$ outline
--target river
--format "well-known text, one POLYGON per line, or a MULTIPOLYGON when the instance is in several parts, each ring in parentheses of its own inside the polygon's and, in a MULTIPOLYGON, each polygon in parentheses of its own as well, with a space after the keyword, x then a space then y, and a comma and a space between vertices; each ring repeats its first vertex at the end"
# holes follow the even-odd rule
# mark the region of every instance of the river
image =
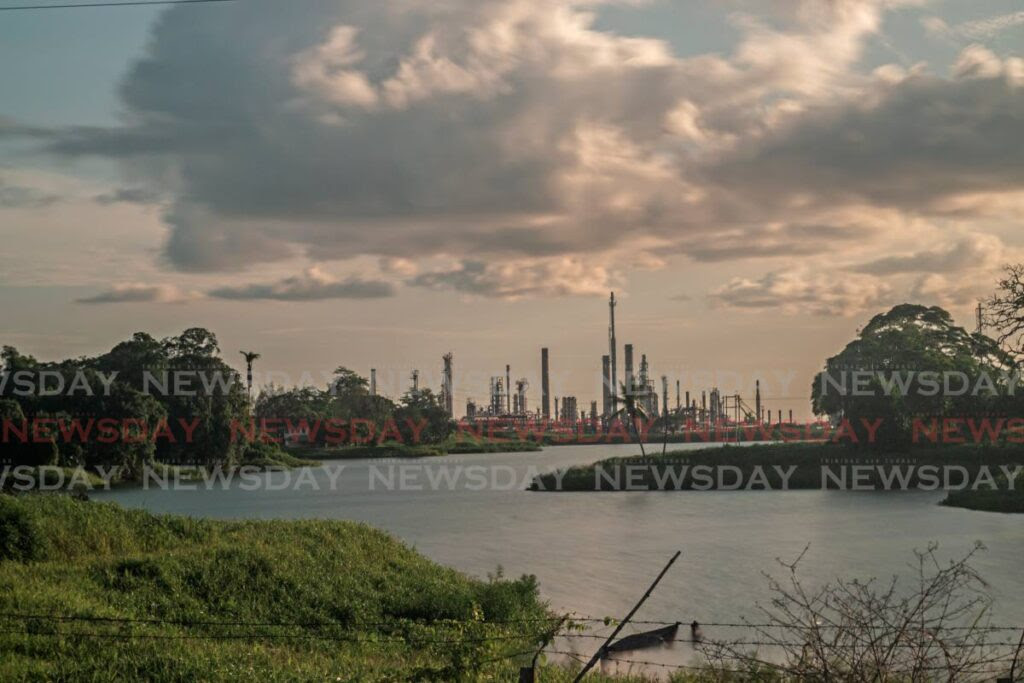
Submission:
MULTIPOLYGON (((235 481, 231 486, 182 490, 127 488, 93 495, 97 498, 152 511, 224 519, 338 519, 362 521, 391 532, 437 562, 481 577, 501 566, 507 575, 534 574, 551 606, 583 615, 623 616, 676 549, 683 554, 636 618, 667 621, 734 622, 744 618, 759 621, 755 605, 768 597, 763 571, 784 575, 775 558, 793 559, 809 544, 800 572, 812 586, 839 576, 886 580, 896 573, 912 579, 913 550, 938 542, 940 555, 951 558, 967 553, 978 540, 987 546, 973 564, 991 585, 996 623, 1024 623, 1024 519, 1017 516, 940 507, 941 492, 777 491, 546 493, 522 490, 531 473, 637 452, 633 445, 554 446, 535 453, 487 454, 398 461, 341 460, 307 472, 301 485, 295 472, 262 474, 266 486, 255 490, 235 481), (480 472, 496 477, 482 487, 480 472)), ((692 651, 643 653, 644 659, 685 664, 692 651)), ((705 627, 708 637, 732 637, 726 628, 705 627)), ((590 652, 598 640, 575 640, 580 651, 590 652)))

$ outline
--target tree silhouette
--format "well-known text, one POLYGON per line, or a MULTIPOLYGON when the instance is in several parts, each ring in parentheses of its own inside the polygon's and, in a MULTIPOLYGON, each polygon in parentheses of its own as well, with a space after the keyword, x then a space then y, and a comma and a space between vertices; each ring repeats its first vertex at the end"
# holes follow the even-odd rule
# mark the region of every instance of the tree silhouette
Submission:
POLYGON ((247 351, 240 351, 240 354, 244 356, 247 368, 247 389, 249 400, 252 401, 252 388, 253 378, 252 371, 253 363, 262 356, 258 353, 247 351))
POLYGON ((645 450, 637 428, 637 419, 647 420, 647 412, 643 405, 636 400, 636 396, 632 391, 628 391, 624 383, 620 383, 620 397, 612 396, 613 405, 622 405, 613 415, 614 419, 623 419, 624 416, 629 422, 632 428, 630 433, 640 448, 642 456, 646 456, 645 450))

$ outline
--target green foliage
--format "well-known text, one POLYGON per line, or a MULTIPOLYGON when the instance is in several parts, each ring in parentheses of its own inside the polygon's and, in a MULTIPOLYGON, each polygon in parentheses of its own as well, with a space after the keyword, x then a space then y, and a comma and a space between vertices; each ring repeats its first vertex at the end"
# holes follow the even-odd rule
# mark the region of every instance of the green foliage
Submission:
POLYGON ((38 533, 25 511, 13 502, 9 496, 0 495, 0 561, 6 560, 25 561, 35 558, 37 554, 39 543, 38 533))
POLYGON ((0 635, 0 680, 182 681, 287 680, 395 681, 400 680, 510 680, 515 667, 505 655, 535 647, 546 611, 538 599, 535 579, 478 581, 436 565, 384 533, 356 523, 316 521, 218 522, 157 515, 63 497, 34 495, 5 501, 34 527, 41 542, 32 561, 0 562, 0 611, 125 619, 158 619, 169 623, 33 621, 13 624, 0 635), (294 624, 270 627, 198 625, 187 622, 246 622, 294 624), (97 639, 73 635, 75 631, 122 636, 97 639))
POLYGON ((847 418, 859 433, 861 444, 868 439, 861 420, 884 420, 872 444, 877 448, 909 447, 912 418, 998 414, 1010 399, 1006 378, 1016 368, 1013 359, 990 338, 980 334, 972 334, 954 325, 949 313, 938 307, 902 304, 883 314, 877 315, 843 351, 827 360, 825 369, 815 377, 812 387, 812 403, 815 414, 847 418), (984 373, 996 383, 999 396, 975 395, 949 395, 942 391, 934 393, 922 384, 921 372, 942 373, 961 372, 973 380, 984 373), (875 373, 866 390, 853 395, 853 377, 856 372, 875 373), (887 386, 896 376, 910 380, 902 386, 898 383, 887 386))
POLYGON ((78 466, 92 468, 119 466, 124 477, 136 477, 143 466, 156 460, 214 465, 235 463, 240 459, 242 445, 232 437, 232 425, 245 423, 248 418, 248 401, 237 372, 218 357, 219 349, 215 335, 203 328, 190 328, 180 335, 159 341, 141 331, 102 356, 44 363, 20 354, 14 347, 4 347, 2 358, 7 372, 20 372, 28 384, 39 387, 44 377, 63 379, 66 388, 82 377, 90 390, 24 394, 8 386, 0 400, 0 417, 32 423, 48 420, 60 420, 50 431, 57 432, 51 443, 15 444, 10 450, 14 464, 78 466), (99 422, 105 421, 118 438, 98 438, 99 422), (152 438, 158 426, 164 426, 172 438, 152 438))
POLYGON ((455 425, 440 402, 439 398, 428 389, 420 389, 415 391, 411 390, 404 395, 401 403, 394 416, 405 444, 436 444, 444 442, 454 431, 455 425))
MULTIPOLYGON (((692 450, 670 451, 663 455, 609 458, 590 465, 572 467, 561 473, 561 479, 554 473, 541 474, 529 485, 532 491, 602 491, 621 490, 627 486, 635 490, 715 490, 719 484, 713 473, 710 483, 702 479, 695 488, 692 476, 696 467, 725 467, 736 468, 725 480, 727 485, 740 477, 746 486, 757 469, 763 474, 771 490, 780 490, 784 485, 792 490, 815 489, 838 487, 833 480, 823 480, 822 466, 829 466, 838 478, 844 470, 848 473, 847 486, 854 486, 854 480, 849 468, 863 464, 865 470, 856 481, 858 488, 900 488, 904 481, 885 477, 876 468, 887 466, 905 471, 916 468, 906 476, 906 489, 933 485, 930 480, 924 481, 922 467, 961 466, 969 481, 976 480, 983 465, 991 472, 998 472, 1001 465, 1010 466, 1024 464, 1024 445, 990 447, 971 445, 948 445, 941 448, 930 447, 890 453, 846 453, 835 443, 789 443, 761 445, 712 447, 692 450), (789 473, 785 483, 777 467, 789 473), (841 455, 842 464, 831 464, 841 455)), ((755 490, 766 488, 762 483, 755 490)))

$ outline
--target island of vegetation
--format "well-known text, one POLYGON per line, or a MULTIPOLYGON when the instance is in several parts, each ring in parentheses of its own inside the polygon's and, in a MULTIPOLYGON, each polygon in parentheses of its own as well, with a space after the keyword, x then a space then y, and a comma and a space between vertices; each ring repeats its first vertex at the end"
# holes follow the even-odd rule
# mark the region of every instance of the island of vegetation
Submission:
MULTIPOLYGON (((652 457, 634 428, 639 456, 615 458, 537 477, 529 488, 538 491, 681 490, 841 488, 901 490, 912 489, 952 490, 943 503, 982 510, 1024 512, 1024 476, 1024 396, 1016 361, 995 339, 954 326, 951 316, 941 308, 904 304, 874 317, 843 351, 827 360, 811 386, 812 408, 834 425, 814 443, 778 443, 769 445, 669 451, 667 438, 652 457), (954 390, 939 385, 951 377, 958 383, 954 390)), ((634 425, 642 418, 627 397, 623 410, 634 425)))

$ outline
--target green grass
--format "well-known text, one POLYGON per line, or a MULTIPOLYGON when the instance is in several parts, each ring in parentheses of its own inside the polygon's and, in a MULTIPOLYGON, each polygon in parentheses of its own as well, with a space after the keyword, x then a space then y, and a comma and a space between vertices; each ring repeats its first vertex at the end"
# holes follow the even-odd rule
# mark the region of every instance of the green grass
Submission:
POLYGON ((1016 477, 1013 489, 1008 488, 1005 478, 1001 478, 999 490, 973 490, 953 491, 942 501, 942 505, 989 512, 1018 513, 1024 513, 1024 472, 1016 477))
POLYGON ((359 523, 318 521, 213 521, 158 515, 60 496, 0 496, 0 615, 0 676, 0 680, 88 680, 223 681, 245 679, 277 681, 506 680, 518 664, 514 660, 486 661, 533 647, 546 614, 533 578, 477 580, 436 565, 386 534, 359 523), (11 613, 121 619, 156 619, 166 623, 12 619, 11 613), (201 624, 197 622, 249 622, 242 626, 201 624), (299 625, 257 627, 251 623, 299 625))
MULTIPOLYGON (((822 465, 837 473, 847 471, 849 486, 853 484, 852 466, 862 464, 870 467, 907 468, 926 465, 962 465, 973 479, 982 464, 994 468, 1007 463, 1024 464, 1024 446, 948 446, 919 448, 906 452, 878 452, 866 449, 859 450, 838 444, 806 443, 790 443, 746 446, 728 446, 668 452, 663 456, 658 450, 644 458, 637 456, 611 458, 589 465, 570 468, 563 474, 560 485, 555 474, 541 475, 530 487, 539 491, 600 491, 621 490, 628 480, 633 489, 675 489, 677 479, 683 481, 680 490, 691 490, 692 480, 683 475, 693 472, 695 466, 732 466, 738 468, 748 483, 755 468, 761 468, 771 488, 778 491, 784 483, 776 468, 795 468, 788 480, 788 489, 818 489, 822 487, 822 465), (614 484, 617 471, 621 486, 614 484), (606 476, 598 476, 599 468, 606 476)), ((867 487, 883 488, 883 481, 876 472, 868 472, 863 482, 867 487)), ((922 482, 915 474, 910 480, 909 488, 915 488, 922 482)))
POLYGON ((298 446, 289 448, 288 452, 292 455, 301 458, 314 458, 321 460, 380 458, 411 458, 434 457, 452 454, 457 455, 487 453, 530 452, 541 450, 541 446, 533 441, 480 438, 473 435, 461 434, 453 435, 442 443, 411 445, 395 442, 385 442, 381 444, 352 445, 336 447, 316 447, 298 446))
POLYGON ((542 446, 533 440, 523 440, 515 437, 507 438, 497 438, 479 437, 473 434, 463 432, 452 435, 442 447, 450 454, 506 453, 511 452, 534 452, 542 450, 542 446))

